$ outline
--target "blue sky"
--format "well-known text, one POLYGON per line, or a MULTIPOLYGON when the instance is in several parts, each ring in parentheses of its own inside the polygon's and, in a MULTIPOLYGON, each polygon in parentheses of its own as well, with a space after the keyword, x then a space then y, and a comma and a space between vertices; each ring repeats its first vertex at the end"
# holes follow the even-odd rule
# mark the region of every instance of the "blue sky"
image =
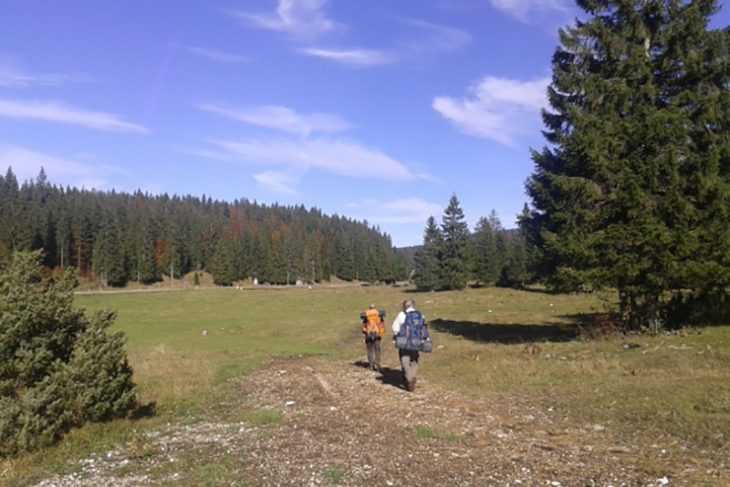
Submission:
MULTIPOLYGON (((42 165, 53 183, 105 190, 204 195, 223 200, 245 198, 263 203, 302 204, 376 224, 399 246, 420 244, 426 220, 431 214, 439 220, 452 193, 457 195, 471 227, 494 209, 509 228, 526 201, 523 184, 533 168, 528 149, 542 147, 540 112, 550 74, 550 58, 557 44, 557 27, 571 24, 577 12, 570 0, 269 0, 227 1, 159 0, 112 2, 92 0, 5 0, 0 8, 0 171, 11 165, 21 181, 36 177, 42 165)), ((727 26, 730 15, 725 9, 713 19, 713 26, 727 26)))

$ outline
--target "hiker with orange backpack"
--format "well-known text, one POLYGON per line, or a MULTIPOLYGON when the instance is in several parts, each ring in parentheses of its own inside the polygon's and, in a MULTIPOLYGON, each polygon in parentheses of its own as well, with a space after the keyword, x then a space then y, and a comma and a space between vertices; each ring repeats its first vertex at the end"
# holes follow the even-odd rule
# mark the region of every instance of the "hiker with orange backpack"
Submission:
POLYGON ((385 311, 379 311, 375 305, 371 304, 366 312, 361 313, 362 325, 361 330, 364 335, 368 361, 368 367, 372 370, 381 371, 381 340, 385 330, 384 318, 385 316, 385 311))

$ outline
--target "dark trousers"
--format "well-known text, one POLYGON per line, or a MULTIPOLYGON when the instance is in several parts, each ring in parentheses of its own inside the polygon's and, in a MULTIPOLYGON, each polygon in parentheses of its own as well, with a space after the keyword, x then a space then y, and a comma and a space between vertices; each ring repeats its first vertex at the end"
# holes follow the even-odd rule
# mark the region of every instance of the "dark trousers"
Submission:
POLYGON ((366 339, 365 341, 369 368, 373 370, 379 370, 381 366, 381 339, 379 338, 375 340, 366 339))
POLYGON ((418 351, 399 349, 399 355, 401 364, 407 389, 411 390, 415 387, 417 372, 419 355, 418 351))

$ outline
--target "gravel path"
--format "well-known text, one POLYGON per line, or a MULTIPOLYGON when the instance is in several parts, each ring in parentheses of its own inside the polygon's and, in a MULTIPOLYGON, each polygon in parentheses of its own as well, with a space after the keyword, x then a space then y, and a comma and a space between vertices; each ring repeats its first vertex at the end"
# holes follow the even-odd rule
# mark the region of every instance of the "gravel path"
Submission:
MULTIPOLYGON (((390 367, 377 374, 358 364, 310 359, 274 360, 270 366, 238 380, 236 395, 220 408, 216 420, 188 425, 170 425, 145 437, 144 447, 128 445, 95 458, 83 460, 78 473, 43 481, 37 486, 160 485, 189 485, 304 486, 334 485, 349 486, 636 486, 693 485, 693 472, 660 474, 637 470, 632 464, 633 445, 617 443, 599 424, 561 430, 551 419, 551 412, 493 400, 469 398, 428 383, 427 374, 421 374, 415 393, 406 392, 400 384, 400 371, 390 367), (271 421, 251 421, 251 411, 270 411, 271 421), (224 466, 220 472, 210 466, 224 466), (190 477, 190 468, 198 473, 190 477)), ((726 476, 713 481, 707 485, 721 485, 726 476)))

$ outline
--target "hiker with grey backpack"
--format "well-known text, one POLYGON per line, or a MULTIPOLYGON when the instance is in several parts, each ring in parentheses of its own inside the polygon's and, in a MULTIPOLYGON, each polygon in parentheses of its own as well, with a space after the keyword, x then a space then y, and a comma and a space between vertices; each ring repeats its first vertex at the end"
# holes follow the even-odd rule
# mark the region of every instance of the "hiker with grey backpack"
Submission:
POLYGON ((403 302, 403 310, 396 317, 392 325, 395 344, 398 349, 406 387, 407 391, 414 391, 416 384, 419 352, 432 352, 432 344, 424 316, 415 309, 415 300, 408 299, 403 302))

